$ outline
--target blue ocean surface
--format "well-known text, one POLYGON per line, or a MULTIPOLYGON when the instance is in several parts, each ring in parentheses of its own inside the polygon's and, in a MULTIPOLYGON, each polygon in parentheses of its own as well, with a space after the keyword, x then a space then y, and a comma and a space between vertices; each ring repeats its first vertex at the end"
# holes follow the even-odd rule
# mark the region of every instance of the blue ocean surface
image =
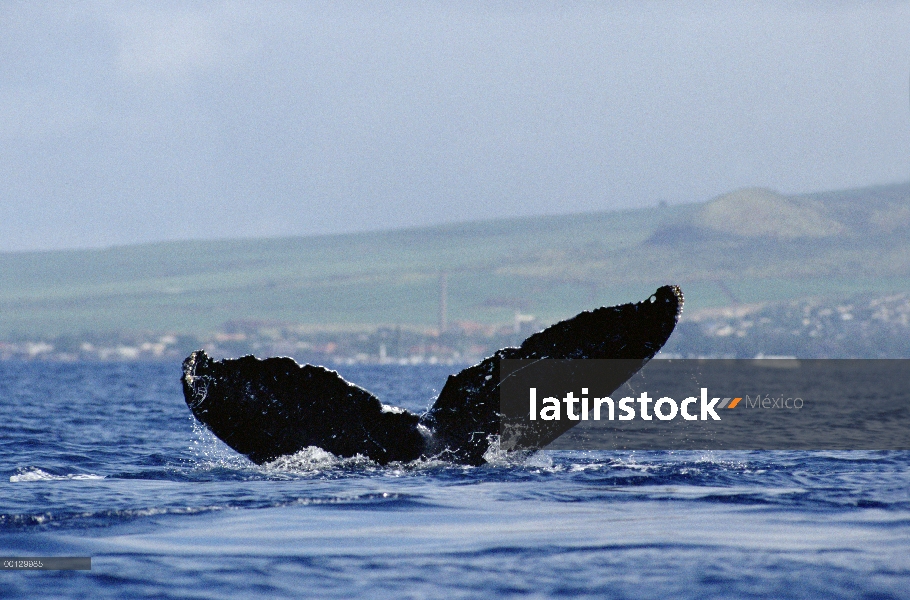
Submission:
MULTIPOLYGON (((232 451, 193 421, 181 395, 178 364, 69 364, 0 362, 0 554, 7 556, 91 556, 92 571, 5 571, 0 574, 0 597, 173 598, 325 597, 412 598, 580 597, 607 598, 910 598, 910 453, 863 451, 821 452, 592 452, 549 451, 522 458, 494 455, 489 465, 471 467, 436 461, 380 466, 363 458, 339 459, 314 448, 260 467, 232 451)), ((377 394, 386 403, 420 411, 428 407, 454 367, 439 366, 340 366, 341 375, 377 394)))

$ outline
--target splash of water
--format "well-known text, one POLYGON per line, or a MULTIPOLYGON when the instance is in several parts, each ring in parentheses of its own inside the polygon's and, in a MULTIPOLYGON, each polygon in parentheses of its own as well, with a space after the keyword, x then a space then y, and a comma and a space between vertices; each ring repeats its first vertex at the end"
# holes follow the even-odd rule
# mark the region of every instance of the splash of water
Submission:
POLYGON ((18 473, 10 477, 10 483, 24 482, 45 481, 72 480, 100 480, 105 478, 104 476, 89 474, 77 474, 55 475, 49 473, 39 468, 34 467, 26 469, 20 468, 18 473))

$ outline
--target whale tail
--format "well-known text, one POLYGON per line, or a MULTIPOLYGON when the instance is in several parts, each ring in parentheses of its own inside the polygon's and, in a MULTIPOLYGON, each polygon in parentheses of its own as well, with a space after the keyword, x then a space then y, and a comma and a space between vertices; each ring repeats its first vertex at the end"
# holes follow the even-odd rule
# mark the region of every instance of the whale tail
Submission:
POLYGON ((184 360, 182 381, 185 399, 194 416, 229 446, 260 464, 311 446, 317 446, 339 456, 365 455, 381 463, 415 460, 422 452, 425 440, 418 427, 419 417, 406 411, 383 406, 377 398, 367 391, 346 381, 335 372, 318 366, 297 364, 293 359, 284 357, 261 359, 250 356, 232 360, 213 361, 200 349, 184 360))
MULTIPOLYGON (((199 349, 184 360, 182 381, 185 400, 193 415, 229 446, 260 464, 313 445, 340 456, 365 455, 380 463, 413 460, 422 456, 443 456, 457 462, 481 465, 492 438, 499 433, 502 420, 498 393, 500 360, 507 359, 626 359, 633 366, 615 377, 617 389, 660 350, 674 329, 683 306, 683 294, 677 286, 663 286, 644 302, 596 309, 561 322, 527 338, 518 348, 503 348, 485 360, 449 377, 436 402, 424 416, 382 404, 375 396, 322 366, 300 365, 290 358, 258 359, 252 356, 214 361, 199 349)), ((534 437, 542 447, 563 433, 575 422, 539 421, 534 437)))

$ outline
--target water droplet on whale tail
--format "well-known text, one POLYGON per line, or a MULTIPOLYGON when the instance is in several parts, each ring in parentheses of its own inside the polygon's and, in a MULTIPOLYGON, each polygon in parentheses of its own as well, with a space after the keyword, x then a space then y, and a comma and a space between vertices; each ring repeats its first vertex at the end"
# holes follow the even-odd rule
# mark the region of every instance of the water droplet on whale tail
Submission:
MULTIPOLYGON (((422 417, 405 410, 389 410, 371 393, 346 381, 335 372, 315 365, 301 365, 287 357, 259 359, 252 356, 214 361, 199 349, 184 360, 182 381, 185 401, 195 417, 232 448, 260 464, 314 445, 343 458, 361 454, 381 463, 414 460, 423 456, 437 456, 468 464, 482 465, 491 440, 501 432, 498 390, 500 359, 636 359, 643 365, 662 348, 675 327, 683 306, 683 294, 678 286, 663 286, 645 301, 586 311, 528 337, 520 346, 501 349, 478 364, 449 377, 433 407, 422 417)), ((552 441, 575 422, 563 422, 554 428, 551 422, 541 422, 540 439, 552 441)))

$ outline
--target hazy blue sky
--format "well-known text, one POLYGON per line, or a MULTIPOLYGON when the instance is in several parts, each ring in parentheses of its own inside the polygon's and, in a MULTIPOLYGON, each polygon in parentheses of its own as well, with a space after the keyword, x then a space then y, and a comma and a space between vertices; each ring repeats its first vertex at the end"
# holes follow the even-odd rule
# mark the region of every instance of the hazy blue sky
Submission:
POLYGON ((573 212, 702 200, 743 186, 764 186, 791 193, 910 180, 910 3, 719 3, 697 7, 661 2, 551 2, 329 3, 231 2, 1 2, 0 7, 0 251, 112 245, 170 239, 308 234, 362 230, 504 216, 573 212))

